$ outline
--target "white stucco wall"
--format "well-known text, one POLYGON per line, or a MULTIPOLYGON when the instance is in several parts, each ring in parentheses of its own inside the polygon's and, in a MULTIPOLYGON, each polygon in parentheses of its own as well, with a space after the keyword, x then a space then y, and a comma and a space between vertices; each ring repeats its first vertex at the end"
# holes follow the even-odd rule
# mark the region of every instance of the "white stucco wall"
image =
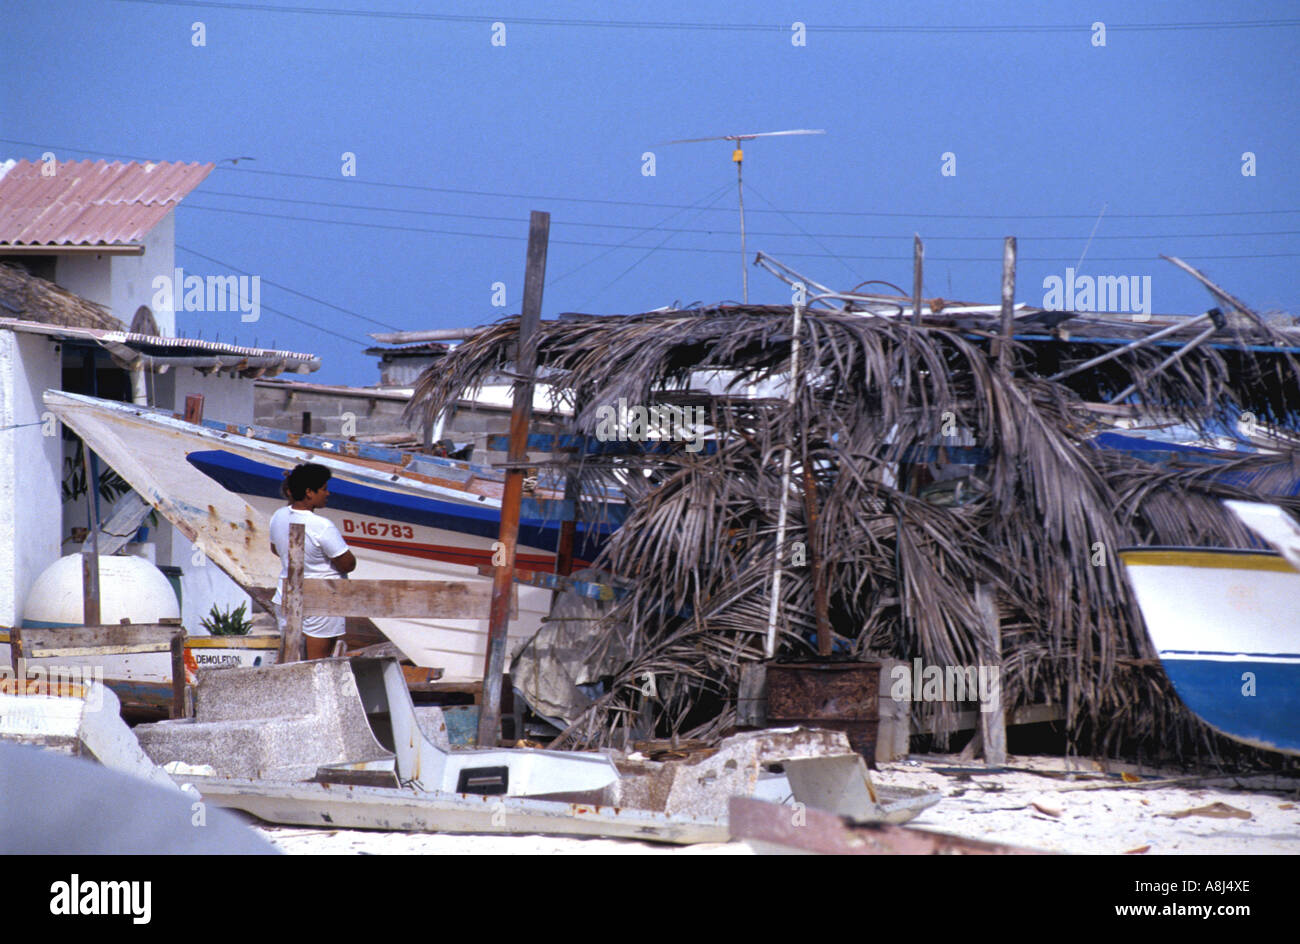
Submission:
MULTIPOLYGON (((195 551, 194 545, 168 524, 156 535, 157 563, 182 567, 182 622, 191 635, 204 634, 200 623, 214 603, 222 610, 237 608, 241 603, 247 603, 246 612, 252 614, 254 607, 248 596, 220 569, 195 551)), ((172 370, 154 378, 155 405, 183 414, 186 395, 199 394, 204 396, 204 417, 230 422, 252 423, 254 419, 255 388, 252 380, 223 375, 205 376, 189 367, 172 370)))
POLYGON ((59 557, 62 525, 61 476, 62 451, 58 425, 42 423, 44 389, 61 387, 61 357, 58 344, 46 337, 0 330, 0 549, 0 625, 12 626, 20 623, 28 589, 37 576, 59 557))
MULTIPOLYGON (((55 283, 81 297, 112 309, 112 286, 111 255, 95 253, 78 253, 58 256, 55 273, 55 283)), ((120 313, 114 312, 120 319, 120 313)), ((129 318, 124 320, 129 325, 129 318)))
POLYGON ((141 305, 151 308, 161 336, 175 336, 175 315, 173 307, 156 307, 154 303, 156 292, 152 282, 159 276, 174 277, 174 211, 167 214, 143 239, 144 254, 135 256, 83 253, 59 255, 54 278, 57 284, 82 297, 105 306, 128 327, 141 305))
POLYGON ((138 308, 143 305, 151 309, 161 336, 175 336, 175 315, 173 307, 155 307, 154 302, 156 292, 152 281, 159 276, 174 277, 174 210, 146 235, 144 241, 145 251, 142 256, 116 256, 111 259, 111 311, 129 326, 138 308))

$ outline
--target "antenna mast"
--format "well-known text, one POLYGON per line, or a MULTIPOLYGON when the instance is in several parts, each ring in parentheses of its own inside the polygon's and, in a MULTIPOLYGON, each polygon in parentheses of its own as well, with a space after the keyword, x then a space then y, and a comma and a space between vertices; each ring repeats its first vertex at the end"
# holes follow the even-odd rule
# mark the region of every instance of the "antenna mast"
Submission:
POLYGON ((736 164, 738 193, 740 235, 742 255, 742 296, 744 304, 748 304, 748 273, 743 191, 743 162, 744 156, 741 142, 761 137, 797 135, 824 134, 824 130, 799 129, 783 131, 746 134, 739 134, 693 139, 682 139, 666 142, 667 144, 692 143, 720 140, 735 141, 735 147, 732 153, 732 160, 736 164))

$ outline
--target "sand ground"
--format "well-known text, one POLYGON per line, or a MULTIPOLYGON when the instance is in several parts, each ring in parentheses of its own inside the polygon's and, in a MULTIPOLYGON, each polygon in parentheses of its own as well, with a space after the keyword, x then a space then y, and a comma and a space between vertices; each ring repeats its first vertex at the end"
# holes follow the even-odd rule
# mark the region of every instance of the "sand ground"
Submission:
MULTIPOLYGON (((1068 854, 1300 854, 1300 779, 1271 776, 1229 776, 1153 770, 1130 765, 1048 757, 1012 757, 1001 772, 946 756, 930 755, 886 765, 872 775, 876 783, 938 790, 944 797, 909 825, 971 838, 1068 854)), ((430 834, 260 826, 259 831, 286 854, 538 854, 659 855, 752 854, 750 846, 738 842, 678 847, 626 840, 530 836, 430 834)))

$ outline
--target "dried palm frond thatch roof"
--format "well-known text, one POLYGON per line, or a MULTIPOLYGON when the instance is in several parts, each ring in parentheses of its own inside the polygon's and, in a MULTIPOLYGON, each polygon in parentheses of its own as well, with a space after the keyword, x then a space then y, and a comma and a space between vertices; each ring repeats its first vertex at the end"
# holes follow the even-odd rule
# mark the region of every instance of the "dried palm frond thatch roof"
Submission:
MULTIPOLYGON (((1211 737, 1176 701, 1160 671, 1115 556, 1117 548, 1140 543, 1248 545, 1251 539, 1218 499, 1259 493, 1262 480, 1287 474, 1275 457, 1244 458, 1232 466, 1242 484, 1226 484, 1216 467, 1163 468, 1093 444, 1098 415, 1088 399, 1109 399, 1133 384, 1145 408, 1198 427, 1246 411, 1292 427, 1300 399, 1300 374, 1288 338, 1263 325, 1225 318, 1213 339, 1166 365, 1168 349, 1140 346, 1068 381, 1047 378, 1096 354, 1062 333, 1014 345, 1009 370, 990 355, 997 327, 939 317, 916 326, 897 318, 815 309, 804 312, 800 338, 801 376, 791 404, 786 399, 792 340, 790 307, 732 306, 631 316, 587 317, 541 323, 537 360, 548 384, 573 399, 575 431, 595 437, 614 403, 700 406, 713 433, 710 448, 693 451, 676 442, 646 453, 586 455, 572 461, 586 490, 616 483, 629 496, 630 514, 596 563, 634 582, 601 632, 618 633, 630 656, 601 697, 564 732, 564 743, 597 744, 625 732, 634 715, 649 711, 662 729, 708 735, 732 725, 740 665, 761 658, 772 589, 783 450, 792 449, 794 470, 779 608, 782 657, 811 654, 816 592, 807 559, 821 560, 837 653, 923 659, 930 666, 1000 663, 1005 704, 1064 703, 1070 728, 1098 751, 1144 742, 1175 750, 1211 737), (974 585, 994 587, 1001 619, 1000 652, 975 610, 974 585), (1245 332, 1263 333, 1278 351, 1252 355, 1240 341, 1245 332), (645 677, 655 676, 656 700, 644 697, 645 677)), ((518 320, 507 318, 472 337, 420 378, 409 410, 430 417, 490 377, 511 372, 518 320)), ((942 729, 957 706, 931 705, 942 729)))
POLYGON ((123 330, 126 326, 103 306, 85 299, 51 282, 28 273, 21 268, 0 264, 0 317, 36 322, 60 326, 112 330, 123 330))

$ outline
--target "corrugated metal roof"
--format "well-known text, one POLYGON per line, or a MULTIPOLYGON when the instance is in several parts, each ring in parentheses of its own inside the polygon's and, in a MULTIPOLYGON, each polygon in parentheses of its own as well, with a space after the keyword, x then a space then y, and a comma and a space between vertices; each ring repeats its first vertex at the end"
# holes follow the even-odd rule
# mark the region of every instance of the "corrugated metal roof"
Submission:
POLYGON ((106 245, 138 242, 207 177, 215 165, 192 163, 128 163, 96 161, 67 161, 57 163, 54 175, 42 176, 42 163, 23 160, 0 165, 0 245, 106 245))
POLYGON ((295 364, 319 363, 318 355, 302 352, 248 347, 201 339, 166 337, 92 328, 54 325, 0 317, 0 330, 8 329, 25 333, 42 334, 66 340, 89 340, 106 344, 122 344, 137 350, 173 351, 179 355, 224 355, 254 357, 276 357, 295 364))

